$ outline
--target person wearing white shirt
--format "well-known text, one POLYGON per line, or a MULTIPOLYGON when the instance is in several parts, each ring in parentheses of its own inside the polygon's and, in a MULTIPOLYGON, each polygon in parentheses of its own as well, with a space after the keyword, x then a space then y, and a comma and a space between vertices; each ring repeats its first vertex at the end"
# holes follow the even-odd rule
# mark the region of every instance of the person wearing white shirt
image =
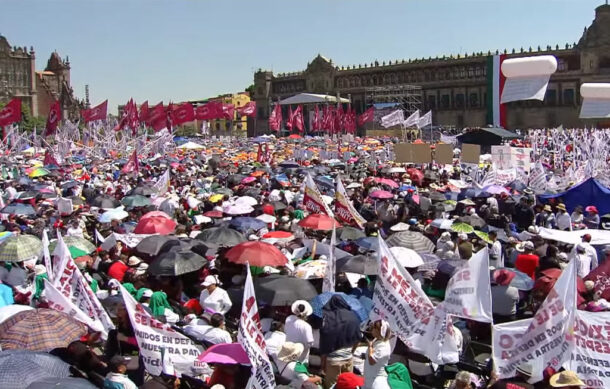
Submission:
POLYGON ((597 252, 594 247, 590 243, 592 238, 590 234, 584 234, 581 238, 582 242, 575 246, 572 250, 569 257, 572 258, 576 256, 578 246, 581 245, 585 251, 585 255, 589 257, 590 268, 589 271, 590 271, 598 267, 599 262, 598 261, 598 257, 597 252))
POLYGON ((504 259, 502 253, 502 248, 501 244, 497 239, 497 233, 494 231, 490 231, 488 234, 489 239, 492 241, 489 251, 489 262, 490 266, 497 268, 504 267, 504 259))
POLYGON ((287 316, 284 327, 284 331, 286 335, 286 340, 290 342, 299 343, 303 345, 303 351, 299 359, 300 362, 307 363, 309 358, 309 351, 313 344, 314 340, 312 327, 305 319, 312 314, 313 310, 310 304, 303 300, 297 300, 292 304, 291 308, 293 315, 287 316))
POLYGON ((364 370, 363 374, 365 379, 365 389, 390 389, 387 380, 387 374, 385 370, 390 358, 392 351, 390 343, 391 332, 389 328, 389 324, 384 320, 378 320, 373 323, 371 332, 375 340, 368 341, 368 347, 365 359, 364 370))
POLYGON ((80 238, 85 239, 84 234, 82 228, 80 228, 78 220, 73 220, 70 224, 70 225, 67 229, 66 235, 71 236, 79 237, 80 238))
POLYGON ((587 255, 585 246, 581 243, 576 245, 576 254, 572 259, 576 261, 576 265, 577 275, 582 278, 587 276, 591 270, 591 258, 587 255))
POLYGON ((203 320, 199 319, 193 320, 187 325, 184 328, 185 333, 199 340, 213 345, 223 343, 232 343, 233 341, 229 332, 225 330, 225 323, 223 315, 216 313, 211 316, 210 320, 210 324, 208 324, 203 320))
POLYGON ((205 289, 201 292, 199 300, 201 307, 205 310, 207 310, 224 315, 231 309, 232 303, 227 292, 218 286, 218 281, 214 275, 208 275, 201 284, 205 289))
POLYGON ((560 204, 556 207, 558 211, 556 215, 556 225, 559 230, 568 231, 572 231, 572 220, 570 216, 567 212, 564 204, 560 204))

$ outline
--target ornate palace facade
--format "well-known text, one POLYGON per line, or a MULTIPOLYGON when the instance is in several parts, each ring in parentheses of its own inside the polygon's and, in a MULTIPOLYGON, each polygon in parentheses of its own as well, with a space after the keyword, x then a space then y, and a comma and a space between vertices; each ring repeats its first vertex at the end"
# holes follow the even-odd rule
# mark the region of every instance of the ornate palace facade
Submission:
POLYGON ((490 124, 488 98, 491 93, 488 84, 489 57, 498 54, 511 58, 539 55, 554 55, 558 62, 558 69, 551 79, 544 102, 526 101, 506 104, 506 121, 508 129, 553 127, 560 125, 567 127, 577 127, 609 124, 582 121, 578 118, 581 100, 579 90, 583 82, 610 82, 610 4, 596 7, 594 21, 583 33, 578 43, 534 48, 523 48, 500 52, 476 53, 438 58, 401 60, 351 66, 337 66, 330 60, 319 55, 301 72, 281 74, 260 70, 254 74, 254 99, 258 107, 258 134, 265 129, 271 103, 298 93, 318 93, 351 97, 352 104, 359 114, 373 103, 389 102, 387 98, 380 101, 384 88, 389 91, 385 96, 393 94, 393 90, 414 86, 417 90, 418 108, 423 111, 432 110, 434 125, 465 127, 478 127, 490 124))
POLYGON ((33 48, 11 47, 6 38, 0 35, 0 101, 5 102, 16 97, 21 99, 23 104, 27 106, 33 116, 46 117, 52 102, 56 100, 60 101, 64 118, 78 117, 79 111, 83 104, 75 98, 70 82, 70 64, 68 59, 62 59, 57 52, 52 53, 43 71, 36 71, 35 62, 36 56, 33 48))

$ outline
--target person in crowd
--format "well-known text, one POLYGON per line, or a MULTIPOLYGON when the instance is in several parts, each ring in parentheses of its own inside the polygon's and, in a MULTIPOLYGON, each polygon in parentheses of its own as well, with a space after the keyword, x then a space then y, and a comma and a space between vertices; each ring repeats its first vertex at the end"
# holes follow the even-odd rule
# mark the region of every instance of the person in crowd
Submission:
POLYGON ((390 344, 390 340, 392 333, 389 323, 384 320, 378 320, 372 323, 371 330, 372 340, 367 340, 367 350, 365 356, 364 372, 363 373, 365 380, 365 389, 382 389, 389 388, 387 377, 387 373, 385 369, 390 359, 392 349, 390 344))
POLYGON ((227 292, 218 285, 219 283, 215 275, 208 275, 201 284, 204 288, 201 293, 199 299, 201 307, 206 310, 212 313, 219 313, 223 315, 227 313, 232 308, 232 302, 227 292))
POLYGON ((518 289, 509 285, 515 276, 515 272, 505 269, 499 269, 494 272, 494 283, 491 288, 492 302, 492 310, 495 323, 502 323, 515 320, 517 312, 517 305, 520 299, 519 293, 518 289))
POLYGON ((472 378, 470 373, 466 371, 461 371, 456 374, 455 378, 451 384, 449 385, 448 389, 471 389, 472 378))
POLYGON ((496 375, 492 373, 492 377, 490 381, 487 386, 490 389, 535 389, 535 386, 529 382, 533 374, 533 368, 531 364, 519 364, 517 366, 515 376, 511 378, 505 379, 498 379, 496 375))
POLYGON ((471 258, 473 253, 473 247, 472 243, 468 240, 468 236, 464 233, 460 233, 458 236, 458 242, 457 246, 458 252, 460 259, 467 260, 471 258))
POLYGON ((110 361, 110 371, 107 375, 103 383, 103 389, 138 389, 135 383, 129 379, 127 375, 125 374, 127 370, 127 361, 126 357, 120 356, 118 355, 113 357, 110 361))
POLYGON ((575 246, 575 254, 571 260, 576 262, 577 274, 579 277, 583 278, 587 276, 591 270, 592 263, 591 262, 591 257, 587 253, 585 245, 581 242, 575 246))
POLYGON ((550 386, 554 388, 575 389, 583 388, 587 385, 579 378, 576 372, 567 370, 556 373, 552 376, 549 381, 550 386))
POLYGON ((286 341, 295 343, 299 343, 303 345, 303 350, 298 360, 303 363, 308 363, 310 350, 314 343, 313 330, 311 325, 307 322, 307 318, 314 312, 311 306, 307 301, 301 300, 296 300, 291 307, 292 315, 288 316, 285 321, 284 327, 284 331, 286 335, 286 341))
POLYGON ((290 383, 286 386, 289 388, 301 388, 305 382, 310 382, 316 384, 322 383, 322 379, 318 376, 310 375, 305 364, 299 362, 299 359, 304 350, 301 343, 288 342, 283 343, 275 359, 279 374, 279 375, 290 383))
POLYGON ((534 281, 536 270, 539 265, 539 259, 538 255, 533 254, 534 250, 534 244, 530 241, 525 241, 516 247, 522 253, 517 256, 515 263, 515 268, 520 271, 530 276, 534 281))
POLYGON ((583 207, 579 205, 577 205, 571 215, 570 214, 572 225, 573 226, 575 230, 576 229, 584 223, 583 207))
POLYGON ((180 316, 173 311, 167 299, 167 294, 162 291, 157 291, 152 293, 148 306, 150 310, 152 315, 159 320, 165 323, 175 324, 180 320, 180 316))
POLYGON ((503 252, 501 242, 497 238, 497 231, 491 231, 487 234, 491 242, 489 246, 489 260, 490 266, 497 268, 504 267, 504 263, 503 252))
POLYGON ((592 229, 598 229, 599 227, 600 221, 600 217, 598 211, 596 207, 592 205, 585 207, 586 215, 584 218, 583 222, 587 228, 592 229))
POLYGON ((561 203, 556 206, 557 212, 556 217, 556 221, 557 229, 565 231, 572 231, 572 220, 570 216, 567 211, 565 204, 561 203))
POLYGON ((194 319, 189 324, 184 327, 185 333, 186 333, 209 345, 224 343, 232 343, 232 337, 225 327, 225 320, 222 314, 216 313, 211 315, 208 325, 203 319, 194 319))

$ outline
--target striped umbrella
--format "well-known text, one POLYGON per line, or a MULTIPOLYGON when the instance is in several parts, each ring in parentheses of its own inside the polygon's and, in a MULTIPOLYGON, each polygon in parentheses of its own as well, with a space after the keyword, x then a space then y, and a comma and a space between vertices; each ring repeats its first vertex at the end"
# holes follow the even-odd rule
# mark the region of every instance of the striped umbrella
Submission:
POLYGON ((431 253, 435 250, 435 245, 427 237, 420 233, 415 231, 404 231, 393 234, 389 237, 386 242, 391 248, 396 246, 409 248, 419 253, 431 253))
MULTIPOLYGON (((86 239, 76 236, 66 236, 62 238, 66 244, 69 248, 72 247, 85 252, 88 254, 96 250, 96 246, 92 243, 86 239)), ((49 252, 53 253, 57 245, 57 240, 55 239, 50 242, 49 247, 49 252)))
POLYGON ((17 313, 5 321, 0 326, 0 346, 4 350, 13 349, 37 351, 49 351, 56 348, 66 347, 72 342, 87 334, 87 326, 65 313, 50 309, 36 309, 17 313))
POLYGON ((455 232, 468 234, 474 232, 474 228, 468 224, 463 222, 459 222, 457 223, 453 223, 451 227, 451 230, 455 232))
POLYGON ((43 248, 41 240, 37 237, 32 235, 19 235, 15 236, 12 236, 4 240, 0 246, 0 261, 15 262, 20 262, 34 258, 39 257, 42 252, 43 248))

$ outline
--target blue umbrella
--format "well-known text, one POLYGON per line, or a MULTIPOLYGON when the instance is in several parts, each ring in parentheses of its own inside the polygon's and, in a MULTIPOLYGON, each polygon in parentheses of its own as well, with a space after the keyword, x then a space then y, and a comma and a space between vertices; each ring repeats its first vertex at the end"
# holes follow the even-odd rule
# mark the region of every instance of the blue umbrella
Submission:
POLYGON ((231 220, 229 224, 232 227, 241 232, 245 232, 249 230, 253 230, 256 231, 261 229, 265 227, 266 223, 259 219, 251 217, 238 217, 231 220))
POLYGON ((27 216, 36 214, 36 212, 32 206, 28 204, 16 203, 11 203, 0 210, 0 213, 18 215, 25 215, 27 216))
MULTIPOLYGON (((523 291, 528 291, 533 289, 534 285, 534 280, 532 280, 530 276, 522 272, 512 268, 498 268, 493 272, 500 270, 505 269, 515 274, 515 276, 512 280, 509 285, 523 291)), ((493 273, 491 278, 493 281, 493 273)))
POLYGON ((463 190, 458 194, 457 199, 458 200, 463 200, 467 198, 473 198, 478 196, 481 192, 480 190, 473 188, 468 188, 463 190))
POLYGON ((366 249, 372 251, 378 251, 379 249, 379 242, 378 237, 363 237, 365 238, 360 238, 355 241, 355 242, 358 246, 366 249))
POLYGON ((417 188, 415 186, 403 184, 399 187, 399 191, 408 191, 410 189, 414 191, 416 191, 417 188))
POLYGON ((324 292, 311 300, 310 303, 313 309, 313 314, 317 317, 322 318, 323 313, 322 308, 326 305, 333 295, 338 294, 349 305, 351 310, 358 316, 361 322, 365 321, 368 319, 370 311, 366 310, 365 308, 358 299, 354 297, 341 292, 324 292))

